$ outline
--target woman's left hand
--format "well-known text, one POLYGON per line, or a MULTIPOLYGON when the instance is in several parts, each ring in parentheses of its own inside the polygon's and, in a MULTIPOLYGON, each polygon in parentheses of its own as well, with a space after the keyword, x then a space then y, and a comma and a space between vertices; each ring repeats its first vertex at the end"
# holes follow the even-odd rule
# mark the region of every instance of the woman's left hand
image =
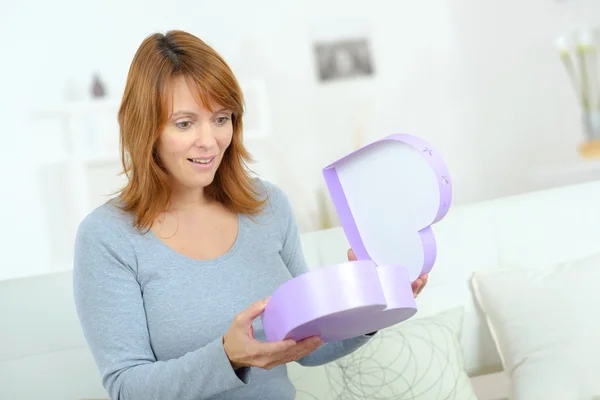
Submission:
MULTIPOLYGON (((428 274, 426 273, 422 275, 411 284, 414 297, 416 298, 421 292, 426 285, 428 280, 428 274)), ((348 252, 347 256, 349 261, 356 261, 357 259, 352 249, 349 249, 348 252)))

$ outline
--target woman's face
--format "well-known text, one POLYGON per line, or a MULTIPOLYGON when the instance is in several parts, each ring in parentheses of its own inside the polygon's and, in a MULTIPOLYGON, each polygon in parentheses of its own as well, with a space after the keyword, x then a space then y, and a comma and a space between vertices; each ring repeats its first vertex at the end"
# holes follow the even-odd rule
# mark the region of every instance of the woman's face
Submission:
POLYGON ((169 110, 169 119, 159 138, 158 147, 158 154, 162 164, 169 173, 175 190, 201 190, 212 182, 226 150, 231 142, 233 133, 232 112, 211 100, 210 105, 215 112, 211 112, 196 102, 196 99, 183 77, 178 77, 174 83, 172 109, 169 110))

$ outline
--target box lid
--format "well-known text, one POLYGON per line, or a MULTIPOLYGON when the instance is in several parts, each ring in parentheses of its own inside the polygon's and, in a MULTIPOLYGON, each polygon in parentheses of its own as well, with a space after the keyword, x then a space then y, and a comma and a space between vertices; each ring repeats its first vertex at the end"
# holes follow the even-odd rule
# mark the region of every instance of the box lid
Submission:
POLYGON ((430 271, 436 259, 436 247, 432 224, 442 219, 448 211, 452 200, 452 183, 447 167, 440 155, 423 139, 407 134, 394 134, 374 142, 337 160, 323 169, 324 178, 340 221, 349 242, 358 260, 373 260, 378 266, 400 265, 408 270, 409 277, 413 282, 422 274, 430 271))

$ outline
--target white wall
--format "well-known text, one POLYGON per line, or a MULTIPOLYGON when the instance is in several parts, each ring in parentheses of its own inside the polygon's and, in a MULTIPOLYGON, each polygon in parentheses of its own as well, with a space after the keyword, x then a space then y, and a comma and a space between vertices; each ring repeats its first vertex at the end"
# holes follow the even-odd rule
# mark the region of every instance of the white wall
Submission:
POLYGON ((464 57, 469 77, 466 83, 474 101, 469 121, 468 136, 480 156, 478 163, 485 172, 485 178, 480 182, 479 193, 485 193, 486 198, 578 181, 600 176, 597 163, 581 163, 575 149, 582 140, 579 111, 574 93, 558 56, 556 41, 558 34, 575 27, 597 26, 600 22, 600 4, 592 0, 534 0, 522 1, 516 0, 494 1, 460 0, 454 2, 452 13, 461 53, 464 57), (586 169, 587 164, 592 167, 592 172, 586 169))
POLYGON ((132 56, 143 37, 157 30, 184 29, 200 36, 225 56, 240 79, 256 77, 266 78, 274 135, 266 142, 250 144, 266 167, 276 165, 280 175, 272 175, 292 197, 302 231, 315 228, 315 192, 322 184, 320 168, 355 148, 355 134, 362 129, 367 141, 393 133, 409 132, 429 140, 445 157, 454 178, 456 204, 532 190, 555 182, 532 181, 530 174, 577 161, 575 147, 581 136, 574 97, 556 56, 553 37, 572 23, 598 22, 600 7, 592 1, 514 0, 481 2, 476 0, 403 2, 382 0, 367 5, 358 1, 274 0, 214 2, 183 0, 173 2, 128 0, 89 3, 69 0, 14 2, 0 7, 0 33, 4 39, 0 73, 0 116, 6 124, 0 135, 1 184, 0 217, 5 227, 0 235, 4 255, 0 279, 33 274, 69 267, 72 232, 59 222, 68 216, 61 208, 70 208, 61 191, 50 193, 47 186, 61 188, 46 161, 62 151, 58 125, 33 121, 33 110, 62 103, 67 85, 74 86, 80 97, 86 95, 92 74, 97 70, 108 84, 109 94, 118 100, 132 56), (370 34, 376 72, 373 78, 322 85, 317 82, 311 44, 316 32, 333 31, 350 21, 361 23, 370 34), (50 238, 67 239, 58 241, 58 254, 50 249, 50 238))

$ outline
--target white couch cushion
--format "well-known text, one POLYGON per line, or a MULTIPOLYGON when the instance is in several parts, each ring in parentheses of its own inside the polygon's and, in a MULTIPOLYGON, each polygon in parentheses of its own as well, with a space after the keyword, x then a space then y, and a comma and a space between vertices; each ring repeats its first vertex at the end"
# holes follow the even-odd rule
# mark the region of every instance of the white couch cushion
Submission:
POLYGON ((88 348, 78 321, 72 295, 72 271, 67 271, 39 276, 0 281, 0 387, 0 399, 23 399, 72 400, 108 397, 101 383, 101 377, 88 348))
POLYGON ((0 361, 0 399, 63 400, 108 399, 108 395, 102 386, 99 372, 88 348, 79 348, 59 350, 52 352, 39 354, 7 361, 0 361))
POLYGON ((600 321, 598 317, 600 270, 600 253, 568 262, 561 262, 546 266, 510 266, 494 271, 484 271, 475 273, 472 281, 475 294, 494 338, 506 372, 510 376, 512 384, 512 395, 515 400, 544 399, 586 399, 600 394, 600 381, 597 376, 600 369, 600 321))
POLYGON ((447 398, 458 400, 477 400, 469 379, 464 369, 464 361, 460 341, 463 319, 463 307, 456 307, 432 316, 408 321, 380 331, 371 341, 353 353, 335 362, 319 367, 302 367, 296 364, 289 364, 290 376, 298 391, 297 400, 326 400, 336 398, 385 399, 394 398, 408 398, 418 400, 437 400, 447 398))

